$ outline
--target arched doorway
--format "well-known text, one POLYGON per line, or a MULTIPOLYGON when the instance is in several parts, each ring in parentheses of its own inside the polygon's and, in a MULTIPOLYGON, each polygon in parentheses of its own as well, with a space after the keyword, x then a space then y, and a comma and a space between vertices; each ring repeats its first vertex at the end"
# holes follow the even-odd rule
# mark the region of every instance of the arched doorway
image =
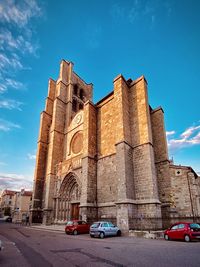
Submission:
POLYGON ((79 215, 80 195, 80 185, 78 184, 76 175, 73 173, 69 173, 63 180, 61 184, 58 196, 56 200, 56 220, 58 221, 62 221, 75 219, 79 219, 79 215))

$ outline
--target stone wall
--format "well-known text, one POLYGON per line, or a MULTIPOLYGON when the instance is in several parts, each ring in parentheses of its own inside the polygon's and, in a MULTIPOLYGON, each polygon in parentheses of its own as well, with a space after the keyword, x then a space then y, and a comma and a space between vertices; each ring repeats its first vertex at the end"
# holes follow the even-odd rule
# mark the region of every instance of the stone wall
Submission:
POLYGON ((170 166, 171 186, 171 201, 179 217, 193 217, 200 216, 200 211, 198 203, 199 203, 200 195, 199 187, 198 182, 199 184, 199 179, 191 170, 191 168, 179 166, 172 165, 170 166))
POLYGON ((117 215, 116 209, 116 205, 112 205, 112 204, 111 202, 109 206, 109 203, 102 205, 104 204, 100 203, 98 205, 98 220, 106 220, 110 221, 115 224, 117 223, 116 213, 117 215))
POLYGON ((115 125, 116 119, 115 109, 114 102, 113 94, 100 103, 97 104, 97 146, 98 158, 104 157, 114 153, 116 152, 115 147, 116 123, 115 125))
POLYGON ((116 158, 115 154, 99 159, 97 163, 97 203, 108 203, 112 202, 114 204, 116 200, 117 189, 118 185, 117 186, 116 171, 116 158))
POLYGON ((168 160, 168 151, 167 146, 166 133, 164 123, 164 113, 161 107, 158 108, 153 110, 152 109, 150 114, 151 118, 152 131, 153 141, 154 150, 155 160, 156 163, 168 160))
MULTIPOLYGON (((130 78, 127 82, 122 75, 118 75, 113 82, 113 91, 95 105, 91 102, 93 93, 92 84, 86 84, 73 70, 73 62, 61 61, 59 77, 57 81, 49 80, 48 95, 46 101, 45 110, 41 114, 40 128, 38 141, 33 198, 33 213, 35 217, 43 211, 43 223, 52 223, 55 218, 64 218, 65 210, 56 212, 55 207, 60 205, 59 187, 67 176, 80 189, 80 199, 76 200, 76 204, 80 202, 80 217, 91 222, 97 219, 109 219, 115 223, 125 232, 131 229, 161 229, 162 223, 166 225, 182 216, 186 216, 191 219, 200 215, 200 181, 194 171, 188 167, 175 166, 169 163, 163 112, 162 108, 152 109, 149 105, 146 79, 142 76, 133 82, 130 78)), ((64 195, 61 202, 62 206, 66 205, 64 195)))
MULTIPOLYGON (((142 213, 142 216, 154 218, 161 217, 160 200, 159 202, 157 176, 155 164, 154 150, 152 134, 152 128, 151 121, 149 104, 148 102, 147 85, 145 78, 143 76, 130 84, 130 105, 132 141, 133 151, 133 171, 134 175, 135 195, 136 203, 138 204, 137 208, 138 218, 142 213)), ((161 226, 160 222, 154 222, 157 224, 151 226, 160 228, 161 226)), ((147 223, 146 227, 149 228, 149 224, 147 223)))

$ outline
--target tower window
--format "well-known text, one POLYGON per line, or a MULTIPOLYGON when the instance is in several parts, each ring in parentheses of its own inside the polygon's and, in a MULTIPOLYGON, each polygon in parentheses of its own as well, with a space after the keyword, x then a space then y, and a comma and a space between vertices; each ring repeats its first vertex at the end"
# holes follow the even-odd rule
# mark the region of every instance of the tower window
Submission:
POLYGON ((74 95, 77 95, 78 93, 78 88, 77 84, 75 84, 73 90, 74 95))
POLYGON ((80 89, 80 99, 83 100, 84 98, 84 93, 83 89, 80 89))
POLYGON ((75 99, 73 99, 72 105, 72 109, 75 113, 77 110, 77 103, 75 99))
POLYGON ((79 105, 79 109, 82 110, 83 108, 83 104, 81 102, 79 105))

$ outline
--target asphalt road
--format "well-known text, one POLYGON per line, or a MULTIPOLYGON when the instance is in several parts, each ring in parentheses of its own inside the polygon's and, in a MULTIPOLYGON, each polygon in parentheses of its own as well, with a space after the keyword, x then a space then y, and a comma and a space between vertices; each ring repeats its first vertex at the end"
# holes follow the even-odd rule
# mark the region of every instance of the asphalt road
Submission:
POLYGON ((4 267, 61 267, 65 266, 69 267, 74 266, 93 266, 91 267, 102 266, 109 267, 132 266, 137 267, 148 266, 155 267, 159 266, 182 267, 186 267, 200 266, 200 242, 195 242, 187 243, 180 241, 153 240, 140 238, 128 237, 115 237, 102 239, 92 238, 88 235, 69 236, 64 233, 41 230, 37 230, 33 228, 6 223, 0 223, 0 238, 3 243, 3 249, 0 253, 0 266, 4 267))

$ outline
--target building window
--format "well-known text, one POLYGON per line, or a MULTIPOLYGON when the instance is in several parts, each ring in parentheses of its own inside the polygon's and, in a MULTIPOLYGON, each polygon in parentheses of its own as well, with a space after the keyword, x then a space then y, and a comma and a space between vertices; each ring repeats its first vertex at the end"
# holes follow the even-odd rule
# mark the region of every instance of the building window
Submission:
POLYGON ((83 100, 84 98, 84 93, 83 89, 80 89, 80 99, 83 100))
POLYGON ((73 91, 74 95, 76 95, 77 97, 78 93, 78 87, 75 83, 73 91))
POLYGON ((72 109, 75 113, 77 110, 77 102, 74 98, 72 104, 72 109))
POLYGON ((77 154, 81 152, 83 147, 83 133, 81 132, 77 132, 77 134, 76 132, 72 138, 71 143, 71 150, 73 154, 77 154))
POLYGON ((83 104, 81 102, 79 105, 79 109, 82 110, 83 108, 83 104))

